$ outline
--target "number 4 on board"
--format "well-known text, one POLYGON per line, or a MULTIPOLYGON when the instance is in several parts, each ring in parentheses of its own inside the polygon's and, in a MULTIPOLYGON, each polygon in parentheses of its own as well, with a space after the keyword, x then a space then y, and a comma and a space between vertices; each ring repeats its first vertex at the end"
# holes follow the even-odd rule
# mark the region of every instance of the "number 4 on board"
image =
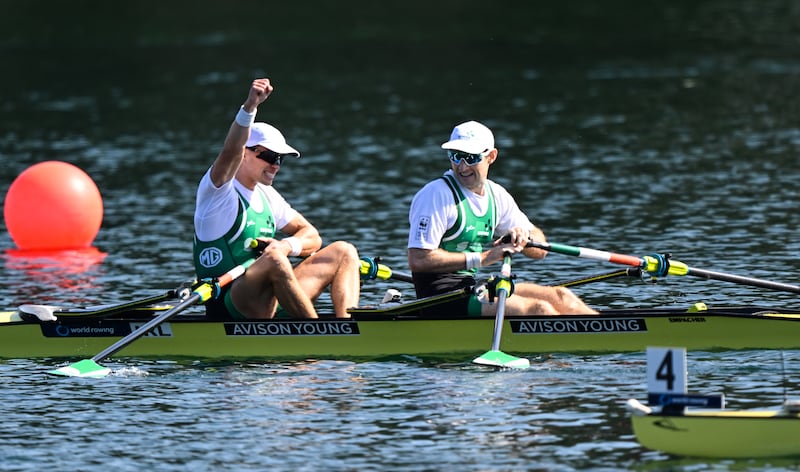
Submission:
POLYGON ((649 393, 686 394, 687 392, 686 348, 647 347, 647 385, 649 393))

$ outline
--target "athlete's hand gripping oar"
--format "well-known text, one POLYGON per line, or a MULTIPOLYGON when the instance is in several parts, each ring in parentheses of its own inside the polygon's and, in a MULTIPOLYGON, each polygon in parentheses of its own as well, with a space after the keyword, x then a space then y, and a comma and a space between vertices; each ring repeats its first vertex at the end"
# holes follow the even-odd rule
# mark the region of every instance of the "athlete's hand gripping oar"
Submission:
POLYGON ((377 278, 383 280, 392 279, 406 282, 413 283, 412 275, 400 272, 396 272, 387 266, 379 263, 380 259, 379 257, 373 258, 361 257, 360 275, 365 279, 372 279, 377 278))
POLYGON ((701 278, 718 280, 769 289, 794 293, 800 293, 800 286, 782 283, 689 267, 685 263, 675 260, 663 255, 651 255, 640 257, 614 253, 592 249, 561 244, 530 241, 527 246, 561 254, 610 262, 639 268, 657 277, 661 277, 669 275, 677 275, 681 276, 688 275, 701 278))
POLYGON ((90 359, 85 359, 70 365, 47 372, 54 375, 85 377, 104 377, 110 373, 110 369, 97 364, 101 361, 109 357, 138 339, 157 326, 195 304, 202 304, 217 295, 220 289, 242 275, 245 271, 256 259, 251 259, 229 271, 216 279, 200 281, 188 297, 171 309, 151 320, 90 359))
POLYGON ((530 363, 528 359, 516 357, 505 353, 500 350, 500 343, 504 319, 505 306, 506 298, 510 295, 513 290, 511 276, 511 253, 507 251, 504 254, 503 263, 501 269, 501 275, 495 280, 496 284, 495 290, 498 298, 496 314, 491 349, 482 355, 474 359, 473 363, 484 365, 506 368, 526 369, 530 367, 530 363))

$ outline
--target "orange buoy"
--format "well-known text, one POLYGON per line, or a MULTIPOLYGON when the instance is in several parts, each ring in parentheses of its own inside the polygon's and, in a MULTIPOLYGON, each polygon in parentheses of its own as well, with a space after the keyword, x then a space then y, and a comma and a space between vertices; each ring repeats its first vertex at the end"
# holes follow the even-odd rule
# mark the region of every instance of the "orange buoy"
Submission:
POLYGON ((5 223, 12 239, 20 250, 57 250, 90 247, 102 224, 103 208, 102 198, 95 183, 83 170, 69 163, 57 161, 46 161, 32 166, 24 171, 13 181, 6 195, 4 210, 5 223))

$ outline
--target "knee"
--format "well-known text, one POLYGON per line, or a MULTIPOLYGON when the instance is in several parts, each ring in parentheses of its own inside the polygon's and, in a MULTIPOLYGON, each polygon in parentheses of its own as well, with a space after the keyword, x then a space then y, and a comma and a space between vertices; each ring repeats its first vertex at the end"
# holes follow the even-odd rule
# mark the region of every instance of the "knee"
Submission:
POLYGON ((337 241, 332 243, 329 247, 335 251, 335 252, 342 261, 351 262, 359 262, 359 255, 357 250, 355 246, 349 242, 341 241, 337 241))
POLYGON ((571 299, 575 297, 572 291, 565 287, 553 287, 554 292, 557 300, 563 301, 571 299))
POLYGON ((542 300, 532 300, 528 308, 529 314, 552 315, 558 315, 559 313, 552 304, 546 301, 542 300))
POLYGON ((287 273, 293 271, 292 265, 289 259, 282 254, 276 251, 266 251, 256 260, 256 264, 263 269, 266 274, 270 277, 283 277, 287 273))

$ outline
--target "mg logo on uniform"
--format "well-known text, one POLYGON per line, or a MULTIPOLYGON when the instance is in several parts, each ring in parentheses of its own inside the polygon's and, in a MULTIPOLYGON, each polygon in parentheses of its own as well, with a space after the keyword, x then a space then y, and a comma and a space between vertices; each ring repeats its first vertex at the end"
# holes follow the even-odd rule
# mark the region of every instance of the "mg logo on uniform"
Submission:
POLYGON ((222 260, 222 251, 218 248, 214 247, 210 247, 202 250, 199 255, 199 261, 202 266, 206 268, 210 268, 214 267, 219 264, 222 260))

